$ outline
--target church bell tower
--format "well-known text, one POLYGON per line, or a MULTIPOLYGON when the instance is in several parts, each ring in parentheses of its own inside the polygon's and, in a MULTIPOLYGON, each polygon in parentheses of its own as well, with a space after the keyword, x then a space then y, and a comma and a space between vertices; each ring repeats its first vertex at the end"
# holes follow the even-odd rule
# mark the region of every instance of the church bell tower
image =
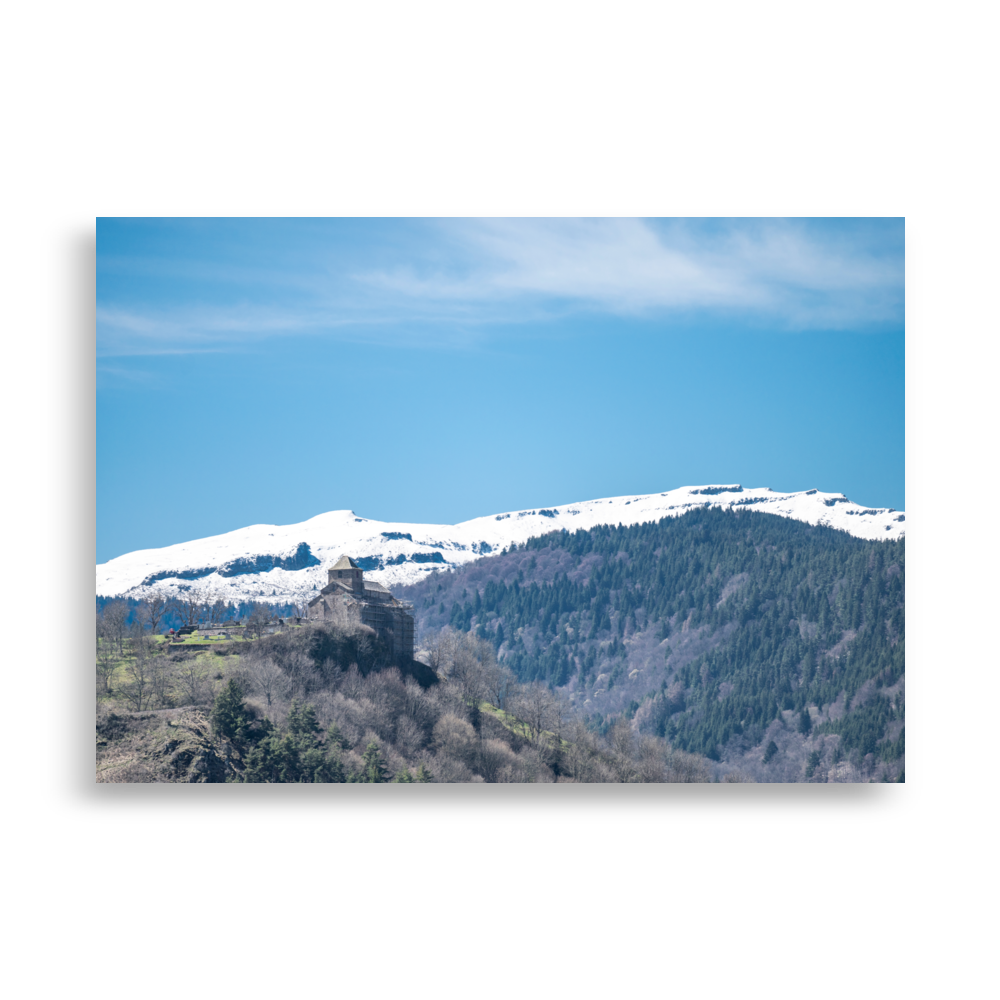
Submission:
POLYGON ((338 582, 350 587, 354 593, 364 594, 364 581, 363 572, 353 559, 345 555, 340 558, 328 572, 328 583, 338 582))

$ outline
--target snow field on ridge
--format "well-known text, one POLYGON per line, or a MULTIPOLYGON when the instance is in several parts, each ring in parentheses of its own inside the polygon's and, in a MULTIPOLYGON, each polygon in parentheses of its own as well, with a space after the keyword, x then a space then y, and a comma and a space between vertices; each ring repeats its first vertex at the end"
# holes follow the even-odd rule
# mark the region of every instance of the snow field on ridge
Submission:
POLYGON ((164 547, 130 552, 96 567, 96 593, 101 595, 141 597, 155 590, 169 597, 183 592, 200 599, 249 600, 302 603, 312 598, 326 583, 326 569, 343 554, 361 562, 367 577, 388 587, 412 584, 434 570, 452 569, 549 531, 590 529, 601 524, 630 525, 677 516, 697 507, 747 508, 837 528, 864 539, 898 539, 905 535, 905 513, 888 508, 863 508, 840 494, 810 490, 780 494, 767 488, 744 489, 736 485, 682 487, 663 493, 614 497, 484 516, 453 525, 386 522, 362 518, 347 510, 331 511, 292 525, 253 525, 222 534, 164 547), (303 542, 318 564, 296 569, 277 567, 258 572, 240 571, 240 566, 268 556, 289 560, 303 542))

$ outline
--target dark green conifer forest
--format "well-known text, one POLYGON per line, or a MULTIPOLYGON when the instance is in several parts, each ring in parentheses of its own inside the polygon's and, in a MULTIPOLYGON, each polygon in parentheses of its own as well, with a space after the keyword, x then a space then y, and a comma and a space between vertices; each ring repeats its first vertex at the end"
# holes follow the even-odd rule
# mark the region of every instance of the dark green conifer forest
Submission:
POLYGON ((699 510, 655 523, 550 534, 453 574, 436 576, 400 593, 415 602, 419 628, 425 632, 445 626, 491 640, 502 662, 522 681, 538 680, 566 692, 594 729, 604 732, 620 716, 639 719, 639 729, 664 737, 675 747, 719 761, 761 752, 764 736, 775 723, 799 739, 819 744, 835 766, 841 757, 894 764, 892 774, 902 773, 905 663, 904 618, 905 541, 866 541, 834 529, 749 511, 699 510))

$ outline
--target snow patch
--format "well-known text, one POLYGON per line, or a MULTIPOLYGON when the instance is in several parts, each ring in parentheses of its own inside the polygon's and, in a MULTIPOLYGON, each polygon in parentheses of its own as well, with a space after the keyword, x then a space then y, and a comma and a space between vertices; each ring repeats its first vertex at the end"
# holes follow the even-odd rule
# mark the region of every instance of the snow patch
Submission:
POLYGON ((155 590, 170 596, 181 591, 207 599, 242 600, 268 595, 282 602, 304 602, 327 583, 326 568, 343 555, 353 556, 371 580, 387 587, 412 584, 434 570, 454 569, 552 531, 588 529, 605 524, 628 526, 680 515, 695 507, 739 508, 744 507, 841 529, 859 538, 889 540, 905 537, 905 513, 886 508, 860 507, 842 494, 814 490, 780 493, 764 488, 708 484, 642 496, 603 498, 556 507, 507 512, 482 517, 454 525, 438 525, 380 522, 357 517, 352 510, 331 511, 294 525, 254 525, 220 535, 161 548, 130 552, 96 567, 96 593, 140 597, 155 590))

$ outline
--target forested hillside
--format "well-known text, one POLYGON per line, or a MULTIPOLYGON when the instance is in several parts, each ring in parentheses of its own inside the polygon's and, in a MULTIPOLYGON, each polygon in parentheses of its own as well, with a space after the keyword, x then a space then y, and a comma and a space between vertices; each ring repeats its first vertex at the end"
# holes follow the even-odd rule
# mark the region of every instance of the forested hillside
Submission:
MULTIPOLYGON (((594 732, 542 683, 521 684, 496 660, 492 646, 470 634, 444 631, 426 652, 434 666, 393 664, 375 632, 356 619, 298 628, 205 653, 156 650, 139 622, 121 642, 117 670, 98 674, 97 782, 366 783, 705 782, 713 776, 708 760, 670 747, 663 738, 637 735, 627 719, 620 719, 604 735, 594 732)), ((748 780, 734 769, 720 776, 725 781, 748 780)), ((113 640, 101 637, 99 653, 113 640)))
POLYGON ((540 681, 562 691, 595 731, 604 732, 621 716, 632 720, 634 730, 665 738, 675 747, 742 768, 762 780, 900 780, 904 771, 904 595, 905 541, 869 542, 830 528, 748 511, 699 510, 655 523, 550 534, 451 574, 439 574, 397 594, 414 602, 419 635, 431 635, 445 627, 487 640, 520 681, 540 681))

